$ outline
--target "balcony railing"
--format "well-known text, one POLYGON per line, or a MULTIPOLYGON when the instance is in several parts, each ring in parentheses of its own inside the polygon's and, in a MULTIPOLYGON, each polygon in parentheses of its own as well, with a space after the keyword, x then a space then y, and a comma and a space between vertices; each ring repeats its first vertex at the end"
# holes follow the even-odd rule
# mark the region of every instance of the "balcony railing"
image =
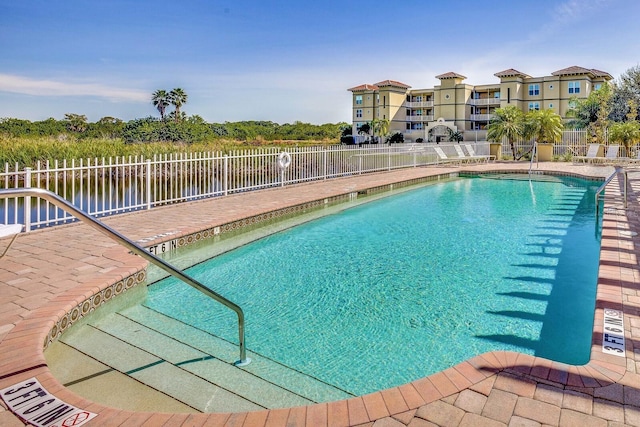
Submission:
POLYGON ((407 120, 411 122, 426 122, 435 120, 433 115, 422 115, 420 116, 407 116, 407 120))
POLYGON ((472 114, 471 116, 470 114, 470 119, 473 121, 489 121, 496 115, 492 114, 472 114))
POLYGON ((424 101, 420 102, 406 102, 406 107, 411 108, 416 108, 433 107, 434 105, 434 101, 424 101))
POLYGON ((485 98, 483 99, 470 99, 470 100, 469 104, 474 105, 499 105, 500 103, 500 99, 498 98, 485 98))

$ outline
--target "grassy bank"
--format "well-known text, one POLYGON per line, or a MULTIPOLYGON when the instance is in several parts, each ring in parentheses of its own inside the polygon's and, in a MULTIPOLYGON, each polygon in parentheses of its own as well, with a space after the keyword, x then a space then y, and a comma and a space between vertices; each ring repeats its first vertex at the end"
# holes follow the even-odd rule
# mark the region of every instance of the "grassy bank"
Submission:
POLYGON ((162 142, 129 144, 120 139, 105 139, 91 138, 77 139, 70 137, 61 138, 45 137, 16 137, 0 135, 0 165, 7 163, 13 167, 16 163, 21 167, 34 166, 37 161, 46 161, 80 159, 125 156, 142 156, 149 158, 157 154, 209 152, 228 152, 234 150, 253 149, 261 147, 277 147, 331 145, 337 143, 337 141, 266 141, 259 138, 253 141, 244 141, 217 139, 210 141, 187 144, 162 142))

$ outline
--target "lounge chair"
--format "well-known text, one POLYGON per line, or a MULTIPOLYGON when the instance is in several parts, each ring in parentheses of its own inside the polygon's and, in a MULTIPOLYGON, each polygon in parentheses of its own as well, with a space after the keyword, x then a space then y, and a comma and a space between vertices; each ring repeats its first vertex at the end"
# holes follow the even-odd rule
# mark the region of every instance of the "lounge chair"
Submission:
POLYGON ((471 157, 475 157, 483 159, 487 162, 490 160, 496 161, 496 156, 494 155, 476 155, 475 150, 471 144, 464 144, 464 145, 468 152, 471 157))
POLYGON ((440 162, 451 163, 456 163, 460 164, 465 159, 455 158, 451 158, 447 156, 444 152, 441 147, 433 147, 434 150, 438 156, 440 162))
POLYGON ((462 149, 462 147, 458 145, 454 145, 454 148, 456 152, 458 157, 457 158, 459 159, 463 162, 469 163, 473 161, 474 162, 478 162, 484 160, 480 158, 473 156, 467 156, 462 149))
POLYGON ((608 145, 605 156, 600 163, 605 164, 620 164, 628 162, 628 158, 624 158, 618 157, 619 151, 619 145, 608 145))
POLYGON ((625 163, 625 166, 632 167, 636 167, 640 166, 640 150, 638 150, 635 158, 628 158, 625 163))
POLYGON ((11 240, 4 250, 0 255, 0 259, 4 257, 14 242, 18 235, 23 229, 23 224, 0 224, 0 239, 12 236, 11 240))
POLYGON ((589 163, 596 162, 603 158, 598 157, 601 152, 601 144, 589 144, 587 152, 585 156, 573 156, 573 163, 589 163))

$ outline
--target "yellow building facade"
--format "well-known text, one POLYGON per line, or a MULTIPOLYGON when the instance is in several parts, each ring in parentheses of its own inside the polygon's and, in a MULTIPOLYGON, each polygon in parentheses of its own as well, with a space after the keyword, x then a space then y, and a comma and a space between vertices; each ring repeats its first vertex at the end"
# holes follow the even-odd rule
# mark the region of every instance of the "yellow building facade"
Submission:
POLYGON ((464 84, 465 76, 452 72, 436 76, 441 83, 433 88, 417 89, 397 81, 387 80, 373 84, 364 84, 348 89, 352 94, 352 112, 353 134, 357 134, 361 126, 366 123, 371 124, 377 121, 389 121, 389 134, 402 132, 407 142, 447 141, 451 132, 459 132, 465 140, 482 139, 486 133, 486 128, 496 109, 513 105, 525 112, 536 109, 551 109, 566 120, 573 99, 586 99, 590 93, 613 79, 609 72, 573 66, 552 73, 548 76, 533 77, 514 69, 503 70, 494 74, 500 81, 494 84, 474 85, 464 84))

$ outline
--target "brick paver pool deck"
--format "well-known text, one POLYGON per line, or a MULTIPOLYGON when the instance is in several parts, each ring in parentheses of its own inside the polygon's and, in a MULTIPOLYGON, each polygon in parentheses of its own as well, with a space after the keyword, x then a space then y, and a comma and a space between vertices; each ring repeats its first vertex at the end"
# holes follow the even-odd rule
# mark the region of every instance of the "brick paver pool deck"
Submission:
MULTIPOLYGON (((595 322, 590 363, 583 366, 571 366, 518 353, 494 352, 481 355, 446 370, 402 386, 347 400, 286 409, 268 410, 247 413, 181 414, 137 412, 108 407, 80 397, 61 385, 51 373, 43 354, 44 343, 51 338, 53 328, 66 328, 60 322, 81 304, 118 282, 134 277, 146 268, 147 263, 85 224, 66 225, 20 235, 6 257, 0 260, 0 389, 35 376, 45 388, 62 400, 99 415, 85 425, 108 426, 374 426, 378 427, 413 426, 640 426, 640 267, 638 263, 640 244, 640 234, 640 171, 629 173, 629 206, 624 209, 621 197, 622 180, 615 179, 608 185, 602 235, 595 322), (626 342, 626 357, 605 354, 602 350, 604 307, 623 311, 626 342)), ((501 170, 528 169, 528 164, 495 163, 475 166, 414 168, 259 191, 105 218, 105 223, 135 241, 170 232, 172 239, 252 216, 303 203, 456 170, 501 170)), ((539 169, 570 172, 587 176, 607 176, 613 171, 612 167, 540 162, 539 169)), ((0 426, 22 426, 23 422, 4 407, 0 406, 0 426)), ((0 250, 9 241, 5 239, 0 242, 0 250)))

